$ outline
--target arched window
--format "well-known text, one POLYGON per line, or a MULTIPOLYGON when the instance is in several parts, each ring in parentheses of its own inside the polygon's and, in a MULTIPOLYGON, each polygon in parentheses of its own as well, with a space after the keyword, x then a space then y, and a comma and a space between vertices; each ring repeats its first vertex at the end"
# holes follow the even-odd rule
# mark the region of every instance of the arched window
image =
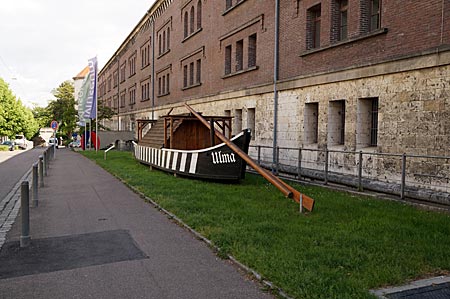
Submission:
POLYGON ((184 35, 185 39, 189 34, 188 23, 189 22, 188 17, 188 12, 186 11, 184 15, 184 35))
POLYGON ((199 0, 197 4, 197 30, 201 28, 202 26, 202 5, 201 0, 199 0))
POLYGON ((190 12, 190 33, 192 34, 194 31, 194 16, 195 18, 194 12, 195 14, 194 9, 194 8, 192 5, 190 12))

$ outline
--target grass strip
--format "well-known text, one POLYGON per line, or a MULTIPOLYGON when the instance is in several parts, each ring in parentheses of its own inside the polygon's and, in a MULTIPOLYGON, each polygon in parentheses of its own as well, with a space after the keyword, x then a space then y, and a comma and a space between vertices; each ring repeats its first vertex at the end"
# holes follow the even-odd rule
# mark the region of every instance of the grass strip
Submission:
POLYGON ((409 280, 437 275, 448 274, 450 269, 450 214, 419 210, 413 207, 396 202, 378 200, 314 186, 292 185, 316 200, 315 212, 300 216, 298 205, 286 198, 275 188, 259 176, 249 175, 239 184, 224 184, 175 177, 163 172, 150 170, 133 159, 131 153, 110 151, 107 160, 103 160, 103 152, 84 152, 83 154, 110 172, 116 175, 177 216, 194 229, 209 239, 225 253, 230 254, 243 263, 254 269, 294 298, 375 298, 369 294, 369 289, 404 283, 409 280))

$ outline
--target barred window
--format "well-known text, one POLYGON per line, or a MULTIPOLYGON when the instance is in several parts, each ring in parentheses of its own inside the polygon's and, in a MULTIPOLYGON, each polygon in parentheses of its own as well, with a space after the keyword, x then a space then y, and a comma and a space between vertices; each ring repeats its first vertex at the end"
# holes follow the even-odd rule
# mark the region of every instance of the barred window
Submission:
POLYGON ((321 4, 318 4, 309 9, 307 13, 307 20, 308 18, 307 27, 307 49, 312 49, 321 47, 320 46, 320 42, 321 20, 321 4))
POLYGON ((338 40, 343 40, 347 39, 348 31, 348 23, 347 25, 348 19, 347 15, 348 11, 348 0, 342 0, 340 1, 339 2, 339 33, 338 40))
POLYGON ((380 10, 381 4, 381 0, 371 0, 370 3, 370 31, 373 31, 380 28, 380 14, 381 16, 380 10))
POLYGON ((197 63, 196 83, 200 84, 201 82, 201 59, 198 59, 196 65, 197 63))
POLYGON ((189 19, 188 21, 189 15, 188 17, 188 12, 186 11, 184 15, 184 38, 188 37, 189 33, 189 28, 188 30, 189 24, 189 19))
POLYGON ((248 47, 248 67, 252 67, 256 66, 256 53, 257 45, 256 43, 257 39, 256 34, 252 34, 254 35, 249 36, 248 47))
POLYGON ((189 66, 189 84, 191 87, 194 83, 194 62, 191 62, 189 66))
POLYGON ((197 30, 201 28, 202 26, 202 5, 201 0, 199 0, 197 4, 197 30))
POLYGON ((231 65, 232 49, 231 45, 230 45, 225 48, 225 74, 230 74, 231 72, 231 65))
POLYGON ((187 87, 188 85, 188 66, 186 65, 184 65, 183 70, 183 87, 187 87))
POLYGON ((243 40, 238 40, 240 41, 236 42, 236 71, 239 71, 243 69, 243 40))

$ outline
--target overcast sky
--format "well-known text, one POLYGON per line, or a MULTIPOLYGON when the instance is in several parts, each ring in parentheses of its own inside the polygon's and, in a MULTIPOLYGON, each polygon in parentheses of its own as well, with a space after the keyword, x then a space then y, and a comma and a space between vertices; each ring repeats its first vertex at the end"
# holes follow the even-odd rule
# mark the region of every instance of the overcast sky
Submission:
POLYGON ((45 107, 49 100, 54 99, 51 92, 66 80, 70 80, 86 66, 90 57, 98 56, 99 68, 101 69, 140 20, 151 6, 155 0, 129 0, 125 1, 97 0, 80 0, 76 1, 58 0, 3 0, 0 6, 0 76, 9 84, 11 89, 22 102, 30 108, 35 104, 45 107))

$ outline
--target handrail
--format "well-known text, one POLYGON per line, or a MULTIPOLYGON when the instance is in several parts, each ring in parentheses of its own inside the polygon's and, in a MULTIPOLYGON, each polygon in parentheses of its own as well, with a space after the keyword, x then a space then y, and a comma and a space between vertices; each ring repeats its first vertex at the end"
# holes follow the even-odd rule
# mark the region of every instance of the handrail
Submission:
MULTIPOLYGON (((276 187, 287 197, 292 198, 299 204, 302 198, 302 204, 307 210, 312 211, 314 206, 314 200, 307 196, 302 194, 297 190, 292 187, 277 177, 260 166, 256 163, 244 152, 221 133, 213 128, 212 129, 216 136, 220 139, 232 150, 237 154, 253 168, 271 183, 276 187)), ((185 104, 186 108, 204 124, 207 128, 211 130, 210 124, 199 114, 186 103, 185 104)))
POLYGON ((104 160, 106 160, 106 156, 107 152, 108 152, 112 149, 116 147, 115 146, 114 143, 112 146, 105 150, 104 155, 104 160))

